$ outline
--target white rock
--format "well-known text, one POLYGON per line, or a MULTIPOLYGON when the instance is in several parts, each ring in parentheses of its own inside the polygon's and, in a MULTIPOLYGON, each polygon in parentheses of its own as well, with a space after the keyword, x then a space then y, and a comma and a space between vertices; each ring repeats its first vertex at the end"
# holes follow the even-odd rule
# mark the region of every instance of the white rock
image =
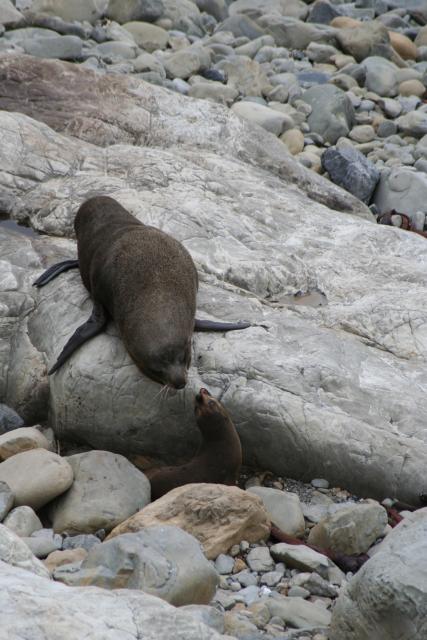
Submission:
MULTIPOLYGON (((50 578, 49 572, 44 566, 33 554, 23 540, 5 526, 0 523, 0 563, 3 569, 3 563, 24 569, 44 578, 50 578)), ((4 632, 4 626, 2 626, 2 632, 4 632)))
POLYGON ((303 534, 305 529, 305 522, 300 501, 297 495, 293 493, 265 487, 251 487, 248 491, 257 495, 261 498, 272 522, 285 533, 291 536, 299 536, 303 534))
POLYGON ((73 471, 68 462, 56 454, 44 449, 33 449, 15 455, 0 464, 0 480, 5 481, 11 488, 15 496, 15 506, 27 505, 37 510, 59 495, 65 492, 71 485, 73 481, 73 471))
POLYGON ((49 443, 44 435, 37 429, 33 427, 23 427, 6 433, 0 436, 0 462, 18 453, 31 449, 42 448, 49 449, 49 443))

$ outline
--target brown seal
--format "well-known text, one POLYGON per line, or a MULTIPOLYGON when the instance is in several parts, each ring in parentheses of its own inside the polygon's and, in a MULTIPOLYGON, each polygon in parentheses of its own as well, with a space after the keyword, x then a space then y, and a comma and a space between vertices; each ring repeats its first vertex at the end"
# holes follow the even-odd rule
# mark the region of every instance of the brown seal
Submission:
POLYGON ((198 278, 196 268, 190 255, 180 242, 158 229, 141 223, 111 197, 99 196, 86 201, 79 209, 74 222, 78 249, 78 260, 67 260, 52 266, 33 283, 40 288, 65 270, 78 267, 83 281, 95 304, 90 318, 76 330, 65 346, 49 373, 54 373, 81 344, 102 331, 110 317, 115 321, 128 353, 142 372, 155 381, 179 389, 185 386, 191 358, 191 338, 193 330, 224 331, 248 328, 249 323, 222 323, 195 319, 198 278))
POLYGON ((235 485, 238 479, 239 472, 242 462, 242 452, 240 440, 235 427, 229 415, 221 403, 210 395, 206 389, 202 388, 195 399, 195 412, 197 424, 202 436, 202 443, 196 455, 187 464, 165 467, 145 472, 151 483, 151 490, 152 500, 155 500, 176 487, 191 483, 216 483, 228 485, 235 485))

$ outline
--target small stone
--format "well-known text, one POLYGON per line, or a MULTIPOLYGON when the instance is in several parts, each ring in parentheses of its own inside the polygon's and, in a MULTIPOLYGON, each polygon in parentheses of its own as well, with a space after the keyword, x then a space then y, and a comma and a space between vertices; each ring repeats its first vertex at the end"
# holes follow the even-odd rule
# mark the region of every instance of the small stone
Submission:
POLYGON ((267 603, 269 609, 272 616, 278 616, 283 622, 292 627, 301 628, 325 627, 329 626, 331 618, 331 613, 319 606, 299 597, 283 597, 281 598, 270 598, 267 603))
POLYGON ((232 546, 229 552, 230 555, 234 558, 239 555, 240 551, 240 546, 236 544, 232 546))
POLYGON ((251 550, 247 556, 246 561, 249 567, 254 571, 268 571, 274 567, 274 562, 267 547, 256 547, 251 550))
POLYGON ((5 563, 30 571, 41 577, 49 578, 49 572, 37 558, 33 554, 23 540, 5 526, 0 523, 0 560, 5 563))
POLYGON ((273 587, 277 585, 283 577, 284 573, 284 571, 272 571, 265 573, 261 576, 260 580, 260 584, 263 584, 269 587, 273 587))
POLYGON ((329 147, 323 154, 321 161, 324 169, 329 173, 331 180, 365 202, 369 202, 380 177, 379 170, 359 151, 350 146, 329 147))
POLYGON ((54 533, 52 529, 41 529, 36 531, 35 531, 33 535, 29 537, 23 537, 22 539, 27 545, 35 556, 39 558, 45 558, 54 551, 62 548, 62 537, 59 535, 54 533))
POLYGON ((220 554, 215 561, 215 568, 218 572, 220 575, 229 574, 233 571, 234 561, 232 557, 224 554, 220 554))
POLYGON ((256 574, 252 573, 248 570, 244 570, 234 575, 234 578, 237 579, 242 586, 245 587, 258 584, 258 578, 256 574))
POLYGON ((386 138, 392 135, 396 134, 398 129, 396 123, 391 120, 383 120, 378 127, 377 131, 377 135, 382 138, 386 138))
POLYGON ((260 596, 260 590, 256 585, 251 585, 244 588, 239 592, 239 597, 243 598, 243 602, 248 606, 259 600, 260 596))
POLYGON ((24 422, 20 416, 11 408, 4 404, 0 404, 0 435, 18 428, 23 427, 24 422))
POLYGON ((366 552, 373 543, 382 533, 387 522, 387 512, 383 507, 374 501, 367 503, 351 505, 328 516, 311 529, 308 540, 310 544, 347 554, 358 554, 366 552))
POLYGON ((224 630, 227 635, 239 638, 243 637, 247 638, 257 632, 257 627, 244 615, 231 611, 225 612, 224 619, 225 625, 224 630))
POLYGON ((416 96, 421 97, 425 95, 426 89, 424 85, 420 80, 415 79, 411 79, 402 82, 399 84, 398 89, 399 94, 403 96, 416 96))
POLYGON ((168 32, 160 27, 149 23, 137 21, 133 21, 123 24, 123 28, 132 35, 136 44, 147 52, 152 53, 153 51, 165 49, 167 45, 169 37, 168 32))
POLYGON ((349 133, 349 137, 359 143, 369 142, 375 138, 375 131, 371 125, 360 125, 353 128, 349 133))
POLYGON ((329 488, 329 484, 328 480, 321 478, 318 478, 311 480, 311 485, 316 488, 321 489, 327 489, 329 488))
POLYGON ((49 502, 54 498, 63 493, 70 487, 73 481, 73 471, 67 461, 56 454, 41 448, 22 452, 0 463, 0 480, 7 482, 15 496, 15 506, 27 505, 36 510, 49 502))
POLYGON ((244 553, 249 550, 250 544, 248 541, 244 540, 243 539, 240 543, 240 550, 243 554, 244 553))
POLYGON ((245 562, 240 558, 235 558, 233 569, 233 574, 238 573, 247 569, 247 566, 245 562))
POLYGON ((292 586, 289 590, 287 595, 289 596, 287 597, 300 597, 305 599, 309 597, 310 596, 310 592, 309 590, 299 586, 292 586))
POLYGON ((42 523, 32 508, 27 506, 21 506, 13 509, 6 517, 3 522, 3 524, 20 537, 30 537, 34 532, 43 528, 42 523))
POLYGON ((417 46, 406 36, 400 33, 393 31, 388 32, 391 44, 395 51, 405 60, 417 60, 417 46))
POLYGON ((286 145, 289 151, 293 156, 303 151, 304 147, 304 134, 298 129, 290 129, 281 134, 280 138, 286 145))
POLYGON ((330 575, 331 568, 337 577, 342 574, 329 559, 328 557, 315 551, 312 549, 303 545, 294 545, 283 543, 279 543, 270 547, 270 553, 275 560, 279 560, 285 562, 286 566, 295 568, 304 571, 315 571, 326 579, 331 580, 330 575))
POLYGON ((164 10, 164 6, 162 0, 108 0, 107 16, 112 20, 116 21, 121 24, 131 21, 144 21, 153 22, 160 18, 164 10))
POLYGON ((42 448, 49 449, 49 443, 43 434, 37 429, 33 427, 22 427, 6 433, 0 436, 0 462, 14 455, 30 449, 42 448))

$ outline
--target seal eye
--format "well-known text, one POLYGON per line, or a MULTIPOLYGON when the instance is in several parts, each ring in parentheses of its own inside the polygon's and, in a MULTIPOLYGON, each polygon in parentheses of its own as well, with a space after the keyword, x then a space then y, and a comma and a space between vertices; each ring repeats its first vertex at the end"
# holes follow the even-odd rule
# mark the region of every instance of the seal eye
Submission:
POLYGON ((208 403, 208 405, 210 408, 214 408, 215 406, 215 402, 212 400, 211 399, 208 403))

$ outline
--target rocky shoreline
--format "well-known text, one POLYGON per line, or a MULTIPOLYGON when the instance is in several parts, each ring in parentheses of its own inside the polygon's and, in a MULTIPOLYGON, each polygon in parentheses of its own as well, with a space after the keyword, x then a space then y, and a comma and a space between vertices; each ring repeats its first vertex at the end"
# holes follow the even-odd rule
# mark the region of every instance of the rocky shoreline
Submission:
POLYGON ((215 640, 422 640, 427 637, 427 508, 422 508, 427 457, 425 364, 426 358, 427 246, 423 237, 375 224, 377 215, 390 225, 425 232, 427 190, 427 11, 423 0, 304 0, 0 0, 0 215, 0 324, 0 499, 0 638, 80 639, 215 640), (113 325, 77 353, 62 371, 49 380, 46 374, 68 334, 86 318, 91 304, 76 272, 65 275, 38 293, 31 284, 54 261, 75 256, 72 223, 81 201, 99 192, 111 195, 143 222, 161 228, 180 240, 193 256, 201 282, 198 304, 204 318, 251 321, 247 335, 195 335, 189 388, 180 395, 160 400, 157 385, 143 378, 128 357, 113 325), (239 433, 247 466, 238 487, 205 484, 181 486, 152 503, 144 469, 153 464, 186 461, 199 444, 192 411, 192 394, 205 385, 227 406, 239 433))

